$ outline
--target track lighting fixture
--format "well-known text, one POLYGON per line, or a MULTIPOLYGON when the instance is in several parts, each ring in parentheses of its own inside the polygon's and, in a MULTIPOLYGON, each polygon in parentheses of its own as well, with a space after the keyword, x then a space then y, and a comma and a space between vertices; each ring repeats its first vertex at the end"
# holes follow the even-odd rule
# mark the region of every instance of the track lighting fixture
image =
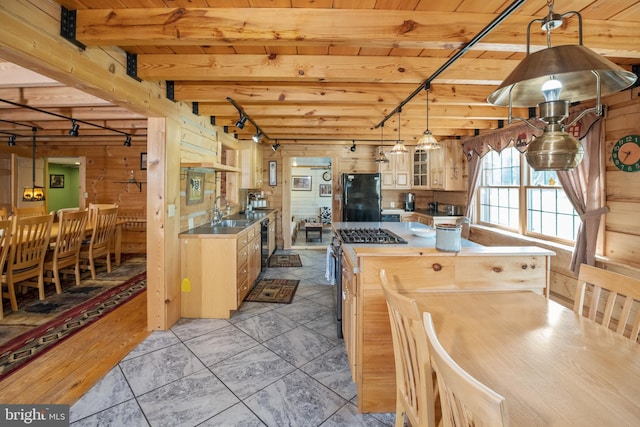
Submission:
POLYGON ((426 129, 416 145, 416 151, 431 150, 440 148, 440 145, 429 129, 429 95, 430 83, 427 83, 425 87, 426 97, 426 129))
POLYGON ((374 162, 379 163, 389 163, 390 161, 386 155, 384 151, 384 123, 382 123, 380 127, 381 127, 381 146, 379 154, 375 160, 374 161, 374 162))
POLYGON ((260 143, 261 139, 263 135, 263 134, 259 129, 253 136, 252 138, 255 143, 260 143))
POLYGON ((16 136, 17 135, 10 135, 8 141, 8 146, 15 146, 16 136))
POLYGON ((356 150, 356 148, 355 141, 352 141, 352 147, 351 145, 350 150, 351 152, 355 152, 356 150))
POLYGON ((277 140, 276 143, 272 145, 272 149, 274 152, 277 151, 277 150, 280 146, 279 142, 277 140))
POLYGON ((401 121, 401 109, 398 109, 398 139, 396 143, 393 147, 390 152, 390 154, 400 154, 409 153, 400 137, 401 121))
POLYGON ((239 117, 241 118, 236 122, 235 126, 239 129, 244 129, 246 121, 247 121, 248 117, 248 116, 243 114, 239 117))
POLYGON ((72 127, 69 132, 69 135, 75 137, 77 137, 79 133, 79 124, 74 120, 72 120, 72 127))
POLYGON ((126 135, 125 141, 123 145, 127 147, 130 147, 131 145, 131 137, 130 135, 126 135))

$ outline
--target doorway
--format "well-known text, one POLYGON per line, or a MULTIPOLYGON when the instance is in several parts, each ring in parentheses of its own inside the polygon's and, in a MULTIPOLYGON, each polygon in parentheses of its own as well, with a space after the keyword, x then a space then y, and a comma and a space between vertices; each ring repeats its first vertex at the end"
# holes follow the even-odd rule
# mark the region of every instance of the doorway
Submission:
POLYGON ((64 208, 85 208, 85 188, 86 162, 84 157, 50 157, 46 159, 46 176, 45 176, 47 192, 46 203, 48 212, 55 211, 64 208))

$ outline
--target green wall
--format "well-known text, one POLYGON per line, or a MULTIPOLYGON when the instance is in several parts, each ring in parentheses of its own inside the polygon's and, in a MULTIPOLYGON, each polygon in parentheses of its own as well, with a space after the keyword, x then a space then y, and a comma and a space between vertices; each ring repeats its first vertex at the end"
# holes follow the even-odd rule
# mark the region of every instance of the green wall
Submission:
POLYGON ((47 209, 49 212, 64 208, 75 207, 79 207, 79 170, 77 166, 72 165, 49 163, 48 168, 49 175, 46 179, 46 184, 48 188, 47 209), (50 175, 64 175, 64 188, 50 188, 50 175))

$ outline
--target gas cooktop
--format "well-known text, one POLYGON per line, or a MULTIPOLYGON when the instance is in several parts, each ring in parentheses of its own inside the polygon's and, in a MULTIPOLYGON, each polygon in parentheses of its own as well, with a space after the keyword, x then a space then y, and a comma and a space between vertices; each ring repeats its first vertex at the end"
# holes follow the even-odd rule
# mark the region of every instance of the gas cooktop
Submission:
POLYGON ((349 228, 347 229, 339 229, 338 231, 340 240, 346 244, 407 244, 406 240, 386 229, 378 228, 349 228))

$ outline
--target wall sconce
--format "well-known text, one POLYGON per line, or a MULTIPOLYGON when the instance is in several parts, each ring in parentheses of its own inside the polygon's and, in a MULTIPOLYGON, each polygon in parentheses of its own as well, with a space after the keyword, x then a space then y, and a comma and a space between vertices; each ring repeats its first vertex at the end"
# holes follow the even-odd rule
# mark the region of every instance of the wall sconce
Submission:
POLYGON ((512 123, 513 119, 521 120, 535 129, 544 131, 542 135, 529 144, 525 157, 534 170, 566 170, 574 168, 582 161, 583 147, 577 139, 565 131, 590 111, 602 116, 601 97, 623 90, 635 83, 638 76, 621 68, 612 62, 582 45, 582 16, 577 12, 570 12, 560 15, 553 12, 553 1, 548 2, 549 14, 544 18, 531 21, 527 29, 527 55, 505 80, 486 100, 493 105, 508 106, 508 122, 512 123), (561 25, 563 18, 570 15, 577 15, 579 25, 579 45, 550 46, 550 31, 561 25), (547 48, 530 54, 530 27, 535 22, 541 22, 542 28, 547 31, 547 48), (540 120, 546 125, 541 129, 526 118, 512 117, 512 107, 530 107, 538 105, 540 120), (571 123, 563 123, 569 116, 569 104, 596 98, 596 106, 583 111, 571 123))
POLYGON ((72 127, 69 131, 69 136, 76 137, 78 136, 79 132, 79 126, 75 120, 72 120, 72 127))

